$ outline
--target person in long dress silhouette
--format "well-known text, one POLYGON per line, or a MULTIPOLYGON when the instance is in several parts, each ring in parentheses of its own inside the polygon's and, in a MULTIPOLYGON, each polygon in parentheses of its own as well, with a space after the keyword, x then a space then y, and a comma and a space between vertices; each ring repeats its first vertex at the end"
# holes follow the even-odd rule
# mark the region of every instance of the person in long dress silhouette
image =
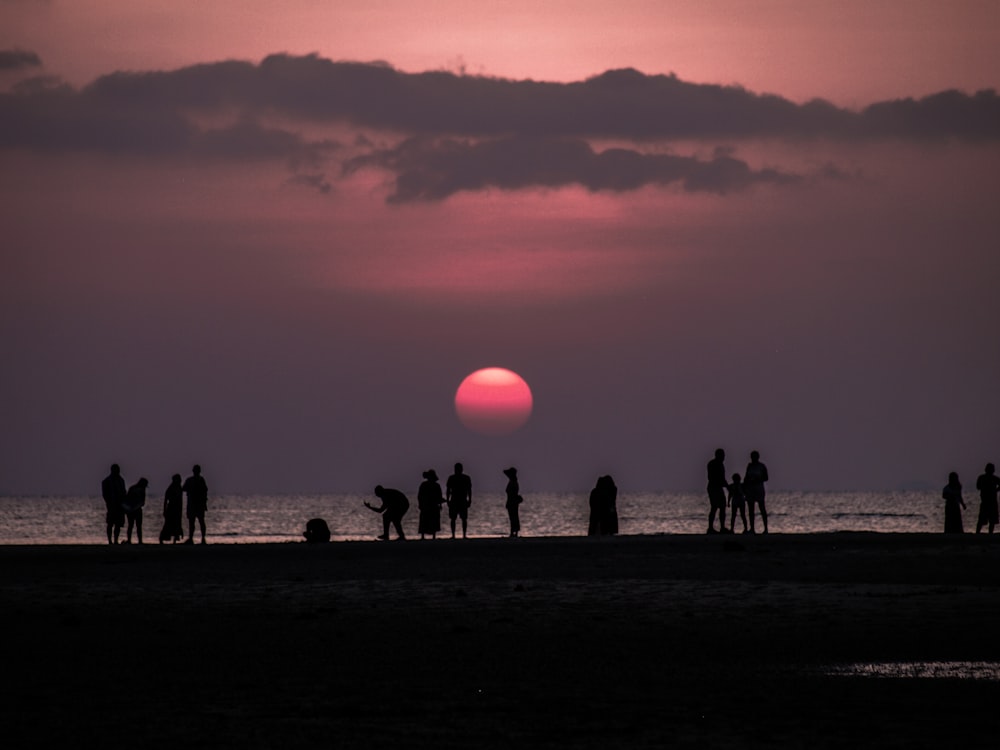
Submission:
POLYGON ((102 496, 106 505, 106 518, 107 538, 109 544, 118 544, 121 529, 125 522, 124 505, 127 493, 125 481, 121 474, 119 464, 113 464, 110 468, 110 473, 102 482, 102 496))
POLYGON ((417 500, 418 500, 419 516, 418 531, 422 540, 428 533, 433 540, 440 529, 441 509, 444 499, 437 475, 433 468, 423 472, 424 481, 419 485, 417 500))
POLYGON ((950 472, 947 484, 943 489, 942 496, 945 501, 945 518, 944 533, 963 533, 962 511, 966 508, 962 495, 962 487, 957 472, 950 472))
POLYGON ((764 483, 769 480, 767 468, 759 459, 759 452, 755 450, 750 453, 750 460, 743 477, 743 487, 749 511, 750 534, 755 533, 755 506, 759 508, 765 535, 768 531, 768 521, 765 500, 766 493, 764 483))
POLYGON ((183 536, 183 496, 182 479, 180 474, 174 474, 170 484, 165 492, 163 510, 164 524, 159 536, 160 543, 170 540, 174 543, 178 542, 183 536))
POLYGON ((506 500, 505 505, 508 515, 510 524, 510 531, 509 536, 512 538, 518 537, 520 529, 519 507, 523 500, 519 491, 519 483, 516 467, 511 467, 502 471, 508 478, 508 482, 505 489, 506 500))

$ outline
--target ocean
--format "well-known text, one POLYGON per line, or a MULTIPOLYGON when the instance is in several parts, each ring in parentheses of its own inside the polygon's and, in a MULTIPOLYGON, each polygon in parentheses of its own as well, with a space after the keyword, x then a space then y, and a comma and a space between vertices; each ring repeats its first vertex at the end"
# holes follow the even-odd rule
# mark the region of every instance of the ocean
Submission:
MULTIPOLYGON (((307 519, 318 517, 327 520, 334 541, 373 540, 382 531, 381 519, 362 505, 365 499, 377 505, 377 498, 366 494, 305 494, 297 495, 223 495, 210 497, 206 518, 208 543, 301 542, 307 519)), ((894 533, 942 532, 944 524, 944 502, 937 491, 884 492, 775 492, 767 494, 770 533, 794 534, 844 531, 894 533)), ((0 545, 106 544, 103 502, 99 496, 0 497, 0 545)), ((708 500, 705 493, 650 492, 618 494, 621 535, 702 534, 707 530, 708 500)), ((532 493, 527 490, 521 508, 522 537, 563 537, 587 535, 590 493, 532 493)), ((469 537, 496 537, 508 535, 508 522, 502 494, 477 494, 469 513, 469 537)), ((149 498, 144 511, 144 542, 156 544, 162 523, 162 499, 149 498)), ((412 504, 403 524, 407 536, 418 539, 415 491, 408 493, 412 504)), ((978 499, 966 498, 969 509, 964 514, 965 531, 974 531, 978 499)), ((443 532, 437 538, 450 537, 446 506, 442 514, 443 532)), ((737 533, 743 527, 737 518, 737 533)))

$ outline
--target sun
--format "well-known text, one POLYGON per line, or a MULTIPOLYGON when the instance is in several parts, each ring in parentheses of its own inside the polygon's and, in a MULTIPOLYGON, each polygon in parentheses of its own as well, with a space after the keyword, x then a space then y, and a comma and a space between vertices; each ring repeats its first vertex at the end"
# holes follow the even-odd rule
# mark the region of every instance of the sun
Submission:
POLYGON ((454 401, 456 412, 461 422, 469 429, 484 435, 507 435, 522 427, 529 419, 533 406, 533 398, 529 386, 521 376, 506 368, 490 367, 477 370, 466 377, 457 388, 454 401))

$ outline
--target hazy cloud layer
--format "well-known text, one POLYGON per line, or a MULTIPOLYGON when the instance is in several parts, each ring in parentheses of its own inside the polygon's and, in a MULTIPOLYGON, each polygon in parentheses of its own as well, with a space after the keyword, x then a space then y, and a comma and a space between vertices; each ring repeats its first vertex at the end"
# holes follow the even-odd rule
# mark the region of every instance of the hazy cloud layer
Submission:
POLYGON ((683 156, 651 154, 620 148, 596 152, 584 140, 523 137, 513 137, 475 143, 466 141, 413 138, 392 149, 376 151, 369 155, 349 160, 344 166, 349 172, 367 166, 386 167, 398 175, 390 201, 439 200, 458 192, 495 188, 511 190, 532 187, 555 187, 578 184, 592 191, 621 191, 637 189, 646 185, 680 183, 685 190, 724 193, 745 188, 757 182, 788 183, 799 178, 772 170, 753 171, 745 162, 721 153, 709 161, 683 156))
POLYGON ((334 139, 303 135, 302 129, 341 125, 393 134, 397 142, 377 147, 359 134, 344 168, 349 173, 368 165, 395 171, 396 185, 390 201, 438 200, 463 190, 580 184, 593 191, 625 191, 652 184, 677 184, 687 191, 730 192, 761 182, 782 183, 797 179, 795 175, 775 170, 755 171, 746 163, 721 152, 710 160, 663 154, 660 144, 673 140, 701 140, 713 147, 749 137, 798 141, 809 138, 995 141, 1000 138, 1000 101, 993 90, 967 94, 951 90, 919 100, 882 102, 855 113, 818 100, 800 105, 773 95, 758 95, 738 87, 686 83, 674 77, 618 69, 575 84, 518 81, 435 72, 407 74, 382 64, 335 62, 315 56, 267 56, 260 64, 230 60, 164 72, 112 73, 79 90, 50 79, 36 79, 0 96, 0 148, 231 160, 284 159, 297 176, 292 183, 326 192, 332 188, 322 164, 341 146, 334 139), (597 153, 587 139, 633 143, 637 148, 611 148, 597 153))
POLYGON ((42 63, 41 59, 36 53, 29 51, 15 49, 13 50, 0 50, 0 71, 21 70, 21 69, 41 67, 42 63))

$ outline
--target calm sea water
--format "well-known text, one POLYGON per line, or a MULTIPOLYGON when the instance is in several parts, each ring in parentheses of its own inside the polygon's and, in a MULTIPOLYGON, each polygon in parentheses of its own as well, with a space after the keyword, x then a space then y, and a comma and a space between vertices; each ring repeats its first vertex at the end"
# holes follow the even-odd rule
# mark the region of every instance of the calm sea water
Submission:
MULTIPOLYGON (((373 540, 381 531, 381 518, 364 507, 362 501, 376 498, 358 494, 332 494, 324 495, 226 496, 211 497, 206 518, 209 543, 300 542, 306 521, 314 516, 326 519, 336 540, 373 540)), ((901 532, 939 532, 943 530, 943 503, 938 492, 852 492, 848 493, 778 492, 768 493, 769 528, 772 533, 808 533, 842 531, 901 532)), ((106 544, 103 501, 96 496, 72 497, 0 497, 0 544, 106 544)), ((621 534, 703 534, 707 527, 708 499, 703 493, 621 493, 618 500, 621 534)), ((589 514, 588 493, 526 493, 521 510, 522 536, 585 536, 589 514)), ((503 495, 478 495, 470 512, 469 532, 472 537, 506 536, 508 527, 503 495)), ((162 501, 151 497, 145 509, 144 536, 147 542, 156 542, 162 522, 162 501)), ((411 509, 404 520, 406 535, 418 538, 415 492, 411 496, 411 509)), ((965 514, 965 530, 974 529, 976 501, 965 514)), ((442 524, 447 525, 446 507, 442 524)))

